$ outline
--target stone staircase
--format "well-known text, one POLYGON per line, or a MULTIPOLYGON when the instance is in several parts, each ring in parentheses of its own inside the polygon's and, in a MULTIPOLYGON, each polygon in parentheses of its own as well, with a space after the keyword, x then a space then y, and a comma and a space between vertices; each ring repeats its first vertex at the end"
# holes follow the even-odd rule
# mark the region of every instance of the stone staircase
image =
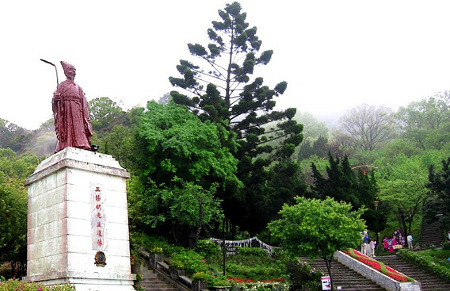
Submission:
POLYGON ((138 270, 133 271, 138 273, 143 277, 140 281, 135 283, 135 287, 140 287, 147 291, 175 291, 179 290, 178 285, 172 281, 169 277, 156 271, 152 268, 150 266, 148 262, 142 261, 140 265, 138 270))
POLYGON ((419 268, 403 260, 399 257, 395 255, 391 255, 385 256, 376 257, 377 260, 382 262, 396 270, 420 282, 421 282, 421 290, 425 291, 432 290, 438 291, 445 290, 450 290, 450 284, 443 279, 438 278, 422 269, 419 268))
MULTIPOLYGON (((356 291, 367 290, 386 290, 369 279, 363 276, 352 270, 335 260, 333 260, 331 266, 331 271, 333 280, 334 288, 341 290, 352 290, 356 291)), ((326 265, 323 259, 319 258, 314 261, 311 261, 307 258, 302 258, 302 261, 308 262, 309 264, 317 270, 320 270, 326 277, 328 274, 326 265)))
POLYGON ((421 234, 419 242, 420 248, 428 248, 432 245, 439 247, 444 241, 445 243, 445 237, 442 229, 439 228, 439 222, 435 221, 431 223, 427 223, 424 218, 422 222, 421 230, 421 234))

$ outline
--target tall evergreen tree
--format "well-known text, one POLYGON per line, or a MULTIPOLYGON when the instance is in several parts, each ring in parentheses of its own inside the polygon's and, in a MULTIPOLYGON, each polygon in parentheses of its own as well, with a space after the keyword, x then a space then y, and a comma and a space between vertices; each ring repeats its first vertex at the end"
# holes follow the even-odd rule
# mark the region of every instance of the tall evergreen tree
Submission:
POLYGON ((429 166, 429 183, 427 186, 432 192, 434 195, 433 199, 429 202, 427 204, 425 208, 425 217, 429 220, 439 220, 440 226, 442 229, 447 230, 450 224, 450 157, 446 160, 442 160, 442 171, 436 172, 433 166, 429 166))
POLYGON ((340 201, 351 203, 354 209, 363 207, 367 210, 362 217, 367 221, 368 229, 378 232, 385 228, 387 220, 383 218, 384 214, 382 212, 375 209, 374 201, 376 200, 377 187, 375 178, 373 174, 369 174, 359 169, 357 173, 353 170, 346 155, 341 161, 338 157, 335 158, 329 153, 329 162, 330 166, 326 169, 326 175, 321 174, 313 162, 312 166, 314 181, 314 185, 310 188, 322 199, 326 199, 326 197, 330 197, 340 201))
MULTIPOLYGON (((286 159, 292 155, 295 148, 302 140, 302 126, 293 120, 296 110, 292 108, 282 111, 275 111, 275 98, 284 93, 288 84, 282 81, 272 89, 263 84, 263 77, 253 77, 254 69, 259 65, 268 65, 274 51, 269 50, 259 53, 262 43, 256 34, 258 28, 249 26, 246 20, 246 13, 241 12, 241 5, 236 2, 226 5, 225 10, 219 10, 220 21, 212 21, 212 27, 207 31, 211 43, 205 47, 199 44, 188 44, 190 53, 204 62, 206 69, 182 59, 177 67, 182 78, 169 77, 171 84, 189 92, 189 96, 175 91, 171 92, 174 102, 186 106, 204 121, 211 120, 227 130, 235 132, 240 146, 233 153, 239 161, 238 170, 238 177, 246 186, 240 194, 232 193, 224 194, 225 215, 235 223, 243 222, 246 212, 252 209, 252 196, 265 187, 269 180, 278 178, 271 168, 276 162, 292 163, 286 159)), ((221 144, 233 150, 224 135, 221 144)))

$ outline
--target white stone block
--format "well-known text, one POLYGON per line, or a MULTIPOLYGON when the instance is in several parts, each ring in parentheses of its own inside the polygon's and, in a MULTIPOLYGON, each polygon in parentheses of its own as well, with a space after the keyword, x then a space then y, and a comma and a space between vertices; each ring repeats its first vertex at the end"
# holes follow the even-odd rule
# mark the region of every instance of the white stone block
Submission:
POLYGON ((108 238, 111 239, 120 239, 127 238, 129 237, 129 233, 128 224, 120 223, 107 223, 108 234, 108 238))
POLYGON ((131 275, 126 187, 126 179, 130 176, 112 157, 74 148, 67 148, 42 162, 27 180, 28 192, 28 237, 27 280, 49 284, 69 282, 76 285, 77 290, 122 290, 132 290, 133 276, 131 275), (94 264, 96 254, 93 231, 99 232, 92 228, 93 215, 98 206, 94 200, 93 191, 96 187, 100 189, 105 200, 101 203, 104 227, 107 248, 103 250, 107 265, 102 268, 94 264))

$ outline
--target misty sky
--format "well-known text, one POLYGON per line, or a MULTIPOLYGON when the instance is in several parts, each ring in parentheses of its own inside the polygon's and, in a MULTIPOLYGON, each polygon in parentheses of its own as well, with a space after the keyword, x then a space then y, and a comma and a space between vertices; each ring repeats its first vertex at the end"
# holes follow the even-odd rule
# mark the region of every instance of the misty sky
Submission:
MULTIPOLYGON (((268 67, 255 70, 255 75, 264 77, 265 84, 272 87, 281 81, 288 81, 288 89, 278 101, 279 108, 296 107, 299 111, 312 113, 316 116, 328 116, 338 114, 363 103, 388 106, 394 109, 422 99, 441 91, 450 90, 450 16, 450 1, 407 1, 317 0, 313 1, 291 0, 240 0, 249 24, 258 28, 258 35, 263 42, 262 50, 274 49, 274 54, 268 67)), ((56 86, 55 70, 38 59, 42 58, 57 63, 63 59, 77 67, 76 81, 84 90, 88 100, 105 96, 121 103, 126 110, 134 106, 144 106, 148 100, 157 99, 172 89, 167 77, 178 75, 175 67, 181 58, 190 58, 186 43, 207 44, 206 30, 211 27, 211 21, 219 19, 217 11, 232 1, 213 0, 117 1, 66 1, 1 1, 0 6, 1 63, 0 68, 1 100, 0 117, 29 129, 35 129, 51 117, 51 98, 56 86)), ((65 79, 62 68, 58 66, 60 82, 65 79)))

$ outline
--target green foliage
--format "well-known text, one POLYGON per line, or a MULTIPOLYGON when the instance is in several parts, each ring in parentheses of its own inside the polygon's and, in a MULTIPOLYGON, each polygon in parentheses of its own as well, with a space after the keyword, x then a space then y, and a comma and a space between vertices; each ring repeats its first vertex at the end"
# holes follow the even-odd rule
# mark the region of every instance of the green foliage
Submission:
POLYGON ((315 180, 312 188, 321 198, 332 197, 339 201, 344 201, 352 204, 355 209, 364 206, 367 208, 373 208, 373 202, 375 199, 375 194, 377 189, 376 185, 376 181, 373 175, 364 174, 361 170, 356 174, 350 166, 347 156, 346 155, 342 161, 337 157, 334 159, 330 152, 329 157, 329 165, 326 169, 326 175, 324 175, 319 171, 314 163, 312 165, 313 176, 315 180))
POLYGON ((93 99, 88 102, 88 107, 89 115, 93 129, 96 134, 101 137, 106 133, 112 130, 114 126, 118 125, 123 121, 125 117, 125 113, 119 105, 114 101, 107 97, 98 97, 93 99))
MULTIPOLYGON (((296 110, 292 108, 282 111, 275 111, 275 98, 285 93, 287 82, 281 82, 272 89, 263 84, 263 77, 253 77, 254 70, 260 65, 268 65, 274 51, 268 50, 260 53, 261 41, 256 34, 257 30, 246 22, 246 13, 242 12, 238 1, 226 5, 225 10, 219 10, 220 21, 212 21, 213 27, 207 30, 211 43, 206 46, 199 44, 188 44, 189 52, 204 64, 205 68, 182 59, 176 68, 182 77, 169 77, 171 84, 188 92, 191 96, 175 91, 171 91, 174 103, 185 105, 203 121, 216 123, 221 129, 221 145, 228 148, 239 161, 237 176, 245 184, 245 188, 229 188, 224 191, 221 197, 224 201, 223 205, 226 216, 233 223, 244 227, 253 233, 264 228, 268 219, 279 210, 279 203, 272 203, 275 197, 284 197, 283 193, 279 194, 277 188, 266 189, 266 181, 278 180, 278 173, 271 170, 271 166, 277 162, 292 163, 289 159, 302 139, 302 127, 293 119, 296 110), (265 208, 261 205, 254 206, 254 202, 262 192, 264 204, 275 206, 268 213, 261 213, 265 208), (230 138, 229 132, 234 132, 239 144, 238 148, 230 138)), ((289 192, 297 192, 297 181, 289 192)), ((292 184, 286 183, 285 189, 292 184)))
POLYGON ((226 269, 227 276, 230 277, 244 279, 250 279, 254 281, 262 281, 268 279, 289 278, 288 272, 286 266, 286 259, 274 258, 269 256, 266 250, 259 248, 238 247, 236 255, 227 256, 226 269))
MULTIPOLYGON (((208 284, 209 286, 209 282, 213 282, 214 278, 214 277, 210 272, 200 271, 201 272, 197 272, 192 275, 191 278, 194 281, 201 281, 208 282, 208 284)), ((211 286, 213 286, 212 284, 211 286)))
POLYGON ((198 243, 195 246, 194 250, 202 255, 203 257, 208 258, 217 258, 221 255, 221 251, 219 248, 218 244, 217 244, 211 240, 207 239, 203 239, 196 242, 198 243))
POLYGON ((319 136, 315 141, 307 140, 306 140, 300 145, 298 155, 298 159, 301 160, 309 158, 313 155, 315 155, 319 157, 326 157, 328 152, 330 151, 330 147, 328 145, 328 139, 322 136, 319 136))
POLYGON ((427 181, 426 170, 427 164, 431 159, 423 155, 408 157, 399 153, 395 159, 391 159, 388 163, 379 168, 376 174, 378 185, 380 190, 378 197, 382 204, 395 214, 401 230, 405 233, 410 233, 413 222, 416 215, 421 213, 423 205, 428 198, 428 190, 424 187, 427 181))
POLYGON ((17 153, 22 153, 27 145, 31 140, 32 136, 31 132, 25 129, 20 127, 17 125, 6 120, 0 118, 0 148, 8 149, 8 148, 17 153))
POLYGON ((294 119, 298 121, 299 124, 303 124, 304 128, 303 132, 305 139, 309 138, 315 140, 321 137, 328 139, 329 135, 329 130, 326 124, 325 123, 318 120, 311 114, 307 112, 301 113, 303 112, 297 112, 294 118, 294 119))
POLYGON ((297 260, 296 261, 288 262, 286 265, 288 271, 290 275, 290 279, 294 288, 304 287, 300 290, 318 290, 321 283, 321 278, 323 275, 320 271, 316 271, 315 268, 311 267, 308 263, 297 260))
POLYGON ((228 276, 239 278, 252 278, 252 280, 264 280, 270 278, 279 278, 279 274, 282 272, 286 273, 285 265, 283 264, 272 263, 270 266, 241 264, 233 262, 229 262, 226 266, 228 276))
POLYGON ((331 198, 327 198, 324 200, 312 199, 308 199, 301 197, 296 197, 297 204, 290 206, 286 204, 280 212, 281 218, 270 223, 269 226, 273 236, 278 237, 282 242, 283 249, 292 256, 307 256, 313 259, 318 257, 325 258, 330 258, 336 250, 340 250, 355 247, 361 243, 360 231, 365 228, 365 224, 361 217, 363 209, 352 211, 352 205, 342 202, 338 202, 331 198))
POLYGON ((450 224, 450 157, 446 160, 442 160, 442 169, 439 173, 435 171, 432 164, 429 168, 429 174, 428 176, 429 182, 427 186, 432 192, 432 198, 426 206, 426 216, 428 220, 438 220, 442 229, 447 231, 450 224))
POLYGON ((155 102, 148 102, 146 111, 139 115, 134 144, 135 166, 134 176, 129 182, 130 196, 130 212, 134 218, 133 223, 141 227, 162 228, 171 233, 176 241, 185 229, 191 230, 199 236, 201 230, 221 217, 220 201, 216 192, 228 189, 241 187, 241 183, 235 175, 237 162, 227 148, 221 146, 220 141, 221 134, 218 126, 208 122, 201 122, 199 118, 180 106, 172 104, 162 105, 155 102))
POLYGON ((351 248, 355 247, 361 243, 360 231, 365 228, 365 222, 360 218, 365 209, 362 208, 356 211, 352 211, 352 205, 344 202, 338 202, 328 196, 325 200, 313 199, 307 199, 303 197, 296 197, 297 204, 290 206, 285 204, 280 212, 281 218, 277 220, 270 222, 268 226, 273 236, 281 240, 281 245, 288 255, 292 257, 301 256, 307 256, 312 259, 320 257, 325 261, 332 283, 331 264, 332 258, 335 251, 351 248))
POLYGON ((17 155, 10 149, 0 149, 0 262, 7 261, 11 262, 12 274, 7 274, 11 276, 16 274, 21 275, 25 273, 26 259, 26 244, 27 222, 27 191, 24 185, 25 178, 32 173, 39 160, 33 155, 17 155))
POLYGON ((164 183, 169 184, 175 176, 187 181, 196 182, 205 185, 212 184, 211 180, 221 181, 221 187, 241 185, 235 174, 237 162, 227 148, 222 147, 220 143, 220 136, 218 127, 210 123, 202 123, 199 119, 184 108, 171 104, 164 106, 152 101, 147 104, 147 111, 140 117, 137 132, 140 153, 136 153, 140 159, 143 174, 149 176, 158 185, 164 183))
POLYGON ((26 283, 22 281, 12 279, 5 282, 0 282, 0 291, 9 291, 13 290, 28 291, 74 291, 75 287, 69 284, 52 286, 45 286, 41 284, 31 283, 26 283))
POLYGON ((404 259, 415 264, 420 267, 425 269, 431 272, 448 281, 450 281, 450 263, 445 259, 450 257, 450 250, 431 250, 415 252, 405 249, 401 249, 397 254, 404 259))
POLYGON ((412 102, 406 107, 400 107, 397 114, 397 118, 400 120, 403 131, 403 138, 418 145, 423 149, 441 149, 450 139, 449 131, 448 130, 450 126, 450 116, 449 112, 450 108, 450 94, 449 90, 444 92, 439 92, 434 95, 417 102, 412 102))
POLYGON ((144 233, 140 232, 131 232, 130 237, 131 246, 133 251, 135 252, 142 246, 151 253, 156 253, 151 250, 161 250, 165 257, 171 257, 174 253, 180 252, 184 250, 184 248, 180 246, 176 246, 168 242, 166 238, 159 236, 154 235, 150 236, 144 233))
POLYGON ((199 272, 208 272, 208 266, 205 262, 204 257, 200 254, 199 254, 192 250, 185 249, 185 250, 178 252, 173 254, 171 258, 171 265, 177 269, 184 269, 188 275, 192 275, 199 272))

